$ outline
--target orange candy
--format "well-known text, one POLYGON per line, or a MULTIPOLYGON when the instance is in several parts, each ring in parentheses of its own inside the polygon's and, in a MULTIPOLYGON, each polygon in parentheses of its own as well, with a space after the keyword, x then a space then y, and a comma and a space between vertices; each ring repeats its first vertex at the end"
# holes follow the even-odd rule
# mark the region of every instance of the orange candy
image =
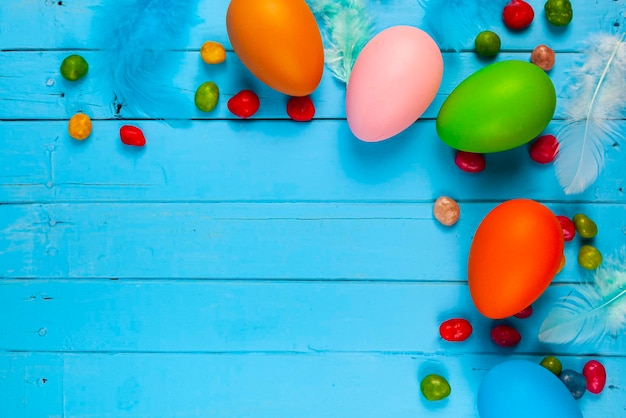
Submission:
POLYGON ((471 295, 478 310, 487 317, 494 319, 501 319, 514 315, 533 303, 547 288, 558 271, 563 257, 564 241, 560 223, 554 214, 544 205, 529 199, 513 199, 500 204, 489 213, 479 225, 471 245, 468 262, 468 282, 471 295))
POLYGON ((83 140, 87 138, 91 134, 92 128, 92 123, 90 117, 82 113, 77 113, 71 117, 68 123, 68 132, 71 137, 78 140, 83 140))
POLYGON ((314 15, 304 0, 231 0, 227 11, 226 22, 229 39, 235 52, 244 65, 258 78, 273 89, 290 96, 306 96, 313 92, 320 83, 324 66, 324 54, 321 34, 314 15))

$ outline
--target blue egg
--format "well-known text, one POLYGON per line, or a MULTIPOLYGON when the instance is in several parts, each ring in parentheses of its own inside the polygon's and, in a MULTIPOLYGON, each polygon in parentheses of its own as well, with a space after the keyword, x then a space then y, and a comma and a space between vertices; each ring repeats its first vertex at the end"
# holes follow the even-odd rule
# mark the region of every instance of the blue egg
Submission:
POLYGON ((523 360, 510 360, 493 367, 483 378, 478 391, 477 405, 480 418, 582 418, 582 414, 577 403, 568 389, 553 373, 538 364, 523 360))

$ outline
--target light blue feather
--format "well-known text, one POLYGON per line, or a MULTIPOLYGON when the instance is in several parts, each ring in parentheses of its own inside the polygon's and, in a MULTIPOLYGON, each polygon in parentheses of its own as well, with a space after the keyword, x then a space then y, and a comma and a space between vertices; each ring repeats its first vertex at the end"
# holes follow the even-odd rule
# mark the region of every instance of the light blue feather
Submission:
POLYGON ((367 11, 366 3, 362 0, 308 0, 310 7, 325 28, 325 63, 329 70, 340 80, 347 83, 353 66, 359 53, 365 45, 373 36, 373 22, 367 11))
POLYGON ((193 97, 174 88, 172 80, 181 62, 172 61, 173 54, 168 56, 164 53, 169 50, 182 49, 186 44, 185 36, 192 25, 197 24, 196 1, 186 0, 132 0, 124 2, 116 2, 116 6, 109 9, 106 20, 101 28, 106 41, 110 69, 116 101, 122 106, 121 113, 133 117, 164 119, 170 109, 178 109, 186 107, 193 103, 193 97))
POLYGON ((626 251, 622 250, 621 257, 616 257, 605 260, 595 273, 593 282, 578 285, 572 294, 565 297, 552 309, 542 324, 538 336, 540 341, 549 343, 562 344, 580 344, 588 342, 596 342, 608 335, 614 337, 623 336, 626 325, 626 251))
POLYGON ((473 49, 474 39, 481 31, 489 29, 491 25, 502 20, 502 11, 509 0, 418 0, 419 5, 424 9, 423 27, 435 40, 442 50, 460 51, 464 49, 473 49))
POLYGON ((626 47, 623 34, 618 36, 601 33, 592 35, 589 39, 581 61, 571 71, 571 80, 566 89, 564 106, 566 115, 565 122, 557 134, 560 148, 554 163, 558 181, 566 194, 575 194, 583 192, 597 179, 605 164, 605 150, 610 149, 612 144, 619 143, 621 138, 618 121, 624 114, 626 107, 626 47))

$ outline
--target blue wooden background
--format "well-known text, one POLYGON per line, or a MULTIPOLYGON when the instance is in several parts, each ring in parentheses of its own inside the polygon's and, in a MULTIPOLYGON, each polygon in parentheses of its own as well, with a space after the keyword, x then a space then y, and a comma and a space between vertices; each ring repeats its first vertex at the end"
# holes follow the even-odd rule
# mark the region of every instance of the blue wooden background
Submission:
MULTIPOLYGON (((554 302, 582 278, 576 259, 580 241, 566 243, 567 266, 537 303, 531 319, 487 320, 473 308, 466 283, 466 261, 473 233, 486 213, 501 201, 516 197, 536 198, 563 216, 583 212, 598 222, 600 232, 594 244, 607 256, 626 242, 625 187, 626 166, 619 145, 608 151, 606 167, 599 180, 583 194, 565 197, 557 183, 553 166, 532 163, 526 147, 487 156, 487 170, 478 174, 463 173, 453 163, 454 152, 436 137, 434 118, 442 102, 460 81, 486 64, 470 52, 444 52, 445 73, 439 94, 424 116, 403 134, 382 143, 365 144, 352 137, 345 120, 345 87, 327 72, 313 96, 317 119, 307 124, 289 120, 284 110, 288 98, 265 87, 245 69, 231 49, 224 64, 209 66, 200 61, 199 48, 208 39, 230 46, 225 28, 226 0, 200 0, 197 22, 176 45, 164 45, 163 73, 188 99, 187 106, 170 108, 171 125, 125 113, 117 116, 101 30, 122 0, 6 0, 0 6, 0 418, 79 417, 476 417, 476 390, 487 369, 510 357, 539 361, 546 354, 558 355, 565 367, 580 371, 587 359, 600 359, 608 371, 607 389, 600 395, 586 394, 579 402, 586 418, 626 417, 626 336, 581 346, 550 346, 537 341, 537 329, 554 302), (225 107, 229 96, 249 87, 260 95, 262 107, 253 120, 239 121, 225 107), (427 403, 419 393, 419 380, 431 371, 448 377, 453 394, 441 403, 427 403), (466 343, 452 344, 439 339, 438 323, 455 315, 470 319, 475 332, 466 343), (461 220, 452 228, 442 227, 432 216, 433 201, 441 195, 453 196, 461 204, 461 220), (223 94, 214 113, 201 113, 192 104, 196 86, 213 79, 223 94), (59 77, 62 58, 74 52, 85 56, 91 69, 85 80, 72 84, 59 77), (524 340, 512 350, 496 347, 488 334, 494 323, 507 322, 520 329, 524 340), (67 121, 78 110, 94 118, 93 136, 80 143, 67 136, 67 121), (118 130, 126 122, 143 128, 149 144, 142 150, 121 145, 118 130)), ((537 15, 529 31, 512 34, 498 20, 492 28, 502 36, 504 50, 496 59, 529 59, 532 48, 544 42, 557 51, 556 65, 550 74, 559 93, 567 83, 566 73, 589 34, 600 31, 619 33, 626 23, 625 0, 572 0, 575 19, 563 32, 547 25, 541 0, 529 0, 537 15)), ((421 25, 424 12, 415 0, 369 1, 377 31, 395 24, 421 25)), ((561 102, 546 133, 555 133, 563 114, 561 102)))

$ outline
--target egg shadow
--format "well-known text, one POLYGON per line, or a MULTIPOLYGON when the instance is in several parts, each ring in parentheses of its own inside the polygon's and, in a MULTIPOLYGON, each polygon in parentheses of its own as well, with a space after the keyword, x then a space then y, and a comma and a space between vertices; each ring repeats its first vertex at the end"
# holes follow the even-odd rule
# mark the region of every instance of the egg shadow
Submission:
POLYGON ((340 125, 337 132, 338 144, 338 156, 342 167, 347 176, 362 183, 371 184, 378 184, 397 177, 410 170, 416 161, 412 151, 413 143, 416 139, 410 128, 391 138, 378 142, 364 142, 354 136, 346 122, 340 125))

